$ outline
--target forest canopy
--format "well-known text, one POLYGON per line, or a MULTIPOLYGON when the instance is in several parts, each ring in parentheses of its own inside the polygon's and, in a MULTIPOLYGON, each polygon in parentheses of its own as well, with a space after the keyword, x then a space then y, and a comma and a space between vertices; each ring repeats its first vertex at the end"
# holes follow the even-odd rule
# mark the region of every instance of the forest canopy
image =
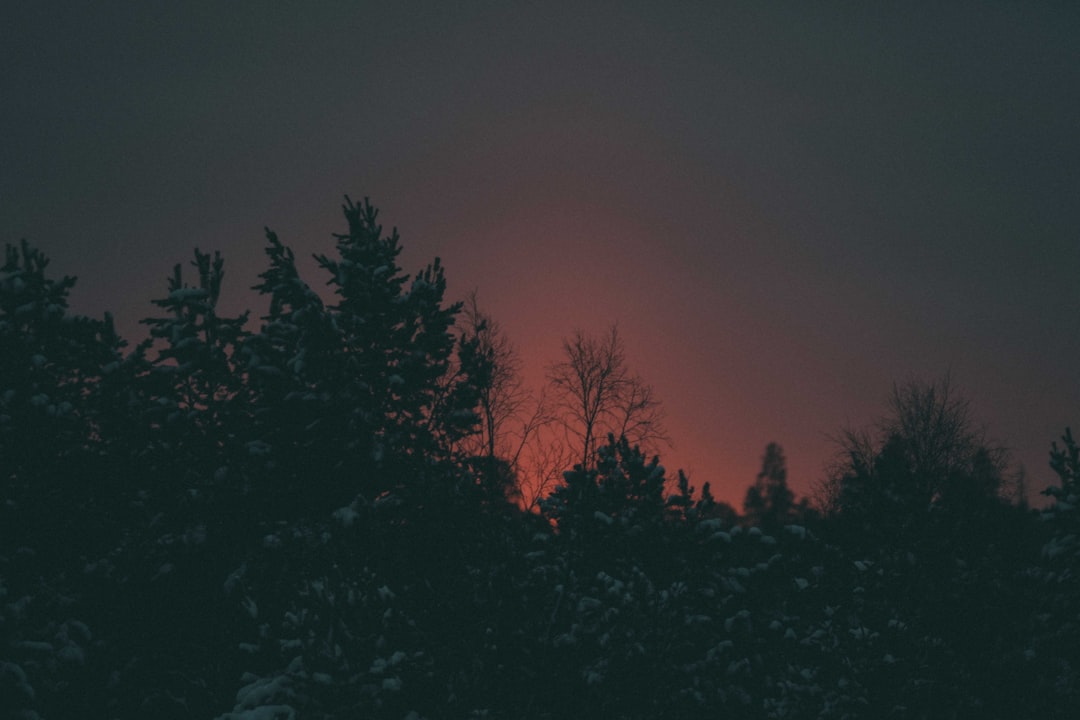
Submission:
POLYGON ((572 331, 540 392, 523 387, 511 336, 475 300, 448 302, 444 267, 438 258, 411 276, 399 268, 400 237, 383 229, 373 205, 346 200, 333 252, 315 258, 331 290, 324 298, 300 275, 293 250, 267 229, 266 267, 254 289, 266 303, 266 315, 226 316, 219 309, 226 260, 201 250, 169 276, 144 340, 132 346, 117 335, 109 314, 99 321, 69 311, 74 277, 52 278, 46 254, 25 241, 7 247, 0 278, 0 699, 18 717, 418 718, 599 716, 617 718, 686 717, 1066 717, 1080 702, 1080 451, 1069 430, 1049 450, 1056 479, 1044 510, 1028 509, 1006 449, 988 440, 951 380, 899 383, 878 426, 840 432, 836 462, 822 480, 816 505, 790 491, 782 445, 768 444, 740 514, 682 472, 668 473, 656 453, 668 443, 664 409, 650 384, 633 372, 616 326, 600 337, 572 331))

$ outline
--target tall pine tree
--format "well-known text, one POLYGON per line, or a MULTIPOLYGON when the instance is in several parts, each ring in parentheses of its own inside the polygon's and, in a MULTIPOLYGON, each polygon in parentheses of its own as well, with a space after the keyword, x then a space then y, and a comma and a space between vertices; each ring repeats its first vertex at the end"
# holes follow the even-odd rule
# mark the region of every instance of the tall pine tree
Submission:
POLYGON ((470 343, 458 343, 451 331, 460 303, 444 304, 446 281, 439 258, 410 279, 396 263, 401 250, 396 229, 386 236, 368 199, 359 205, 345 198, 346 233, 336 234, 336 256, 315 255, 319 267, 327 273, 334 299, 326 303, 300 277, 293 252, 268 231, 270 266, 255 289, 269 297, 270 309, 259 332, 244 347, 252 385, 260 447, 274 463, 283 481, 298 490, 289 496, 312 509, 329 510, 349 502, 358 493, 370 498, 384 492, 420 489, 432 466, 453 461, 456 440, 476 429, 479 384, 487 377, 483 358, 470 343))

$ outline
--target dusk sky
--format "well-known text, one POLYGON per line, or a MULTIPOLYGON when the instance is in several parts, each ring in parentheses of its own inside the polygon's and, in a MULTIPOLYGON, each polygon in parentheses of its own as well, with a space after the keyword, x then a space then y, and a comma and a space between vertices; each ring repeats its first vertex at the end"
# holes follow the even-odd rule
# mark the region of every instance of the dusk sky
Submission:
MULTIPOLYGON (((249 289, 264 268, 264 225, 305 258, 332 250, 343 196, 369 197, 402 238, 401 266, 410 274, 441 255, 454 300, 473 289, 519 348, 534 388, 575 328, 598 333, 617 320, 632 368, 653 385, 667 410, 674 446, 661 459, 738 506, 770 440, 785 447, 793 489, 806 494, 834 449, 827 436, 879 417, 893 381, 950 375, 972 398, 976 417, 1026 465, 1032 494, 1049 484, 1048 444, 1080 419, 1080 13, 1073 3, 776 3, 385 3, 147 3, 21 3, 4 11, 0 27, 0 241, 27 239, 51 256, 56 273, 77 274, 74 310, 97 317, 111 309, 128 340, 140 339, 173 264, 190 260, 194 246, 226 256, 226 311, 265 310, 249 289)), ((308 282, 321 288, 324 279, 308 261, 308 282)))

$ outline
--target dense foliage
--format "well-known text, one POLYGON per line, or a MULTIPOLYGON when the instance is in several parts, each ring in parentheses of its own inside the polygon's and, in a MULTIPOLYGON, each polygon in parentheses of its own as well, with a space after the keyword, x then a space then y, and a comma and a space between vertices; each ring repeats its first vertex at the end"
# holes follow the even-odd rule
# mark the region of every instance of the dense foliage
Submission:
POLYGON ((217 311, 225 268, 220 256, 195 251, 191 284, 177 265, 145 341, 128 352, 110 323, 70 314, 66 299, 75 279, 50 279, 44 254, 26 244, 8 248, 0 283, 0 708, 19 718, 396 718, 849 718, 1072 717, 1080 696, 1080 450, 1069 432, 1051 451, 1051 504, 1041 514, 1002 500, 1003 455, 971 433, 962 407, 937 385, 898 387, 892 421, 864 443, 852 435, 831 484, 831 502, 819 516, 788 491, 782 449, 770 443, 741 518, 679 472, 675 478, 626 439, 612 436, 540 503, 540 514, 521 511, 492 470, 467 452, 496 371, 475 334, 453 332, 460 305, 446 303, 444 273, 438 260, 412 277, 401 273, 397 232, 385 235, 368 202, 345 204, 347 231, 337 237, 336 256, 317 256, 334 295, 326 301, 300 277, 292 251, 267 231, 268 266, 255 288, 270 305, 258 328, 217 311))

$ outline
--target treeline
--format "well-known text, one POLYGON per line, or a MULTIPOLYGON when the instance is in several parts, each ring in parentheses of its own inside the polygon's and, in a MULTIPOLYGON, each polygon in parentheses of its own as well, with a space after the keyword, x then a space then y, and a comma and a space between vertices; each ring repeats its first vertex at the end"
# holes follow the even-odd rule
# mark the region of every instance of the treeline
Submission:
POLYGON ((616 327, 600 338, 574 334, 549 372, 549 391, 532 396, 521 387, 512 345, 475 303, 448 303, 439 260, 412 277, 401 273, 397 231, 385 234, 370 203, 348 203, 334 256, 316 256, 334 296, 327 302, 299 275, 292 251, 267 231, 267 266, 256 288, 269 307, 253 332, 248 316, 224 317, 217 310, 224 274, 222 257, 196 251, 191 276, 177 265, 145 341, 129 349, 110 322, 71 314, 66 301, 75 279, 50 277, 45 255, 26 243, 7 247, 0 287, 0 707, 21 718, 394 718, 703 717, 847 718, 1069 717, 1080 703, 1080 451, 1069 433, 1050 452, 1056 483, 1045 511, 1028 510, 1004 450, 985 440, 949 381, 898 385, 883 420, 870 431, 846 431, 814 507, 790 493, 782 448, 770 443, 740 514, 680 473, 670 477, 651 452, 666 439, 661 408, 650 387, 630 372, 616 327))

